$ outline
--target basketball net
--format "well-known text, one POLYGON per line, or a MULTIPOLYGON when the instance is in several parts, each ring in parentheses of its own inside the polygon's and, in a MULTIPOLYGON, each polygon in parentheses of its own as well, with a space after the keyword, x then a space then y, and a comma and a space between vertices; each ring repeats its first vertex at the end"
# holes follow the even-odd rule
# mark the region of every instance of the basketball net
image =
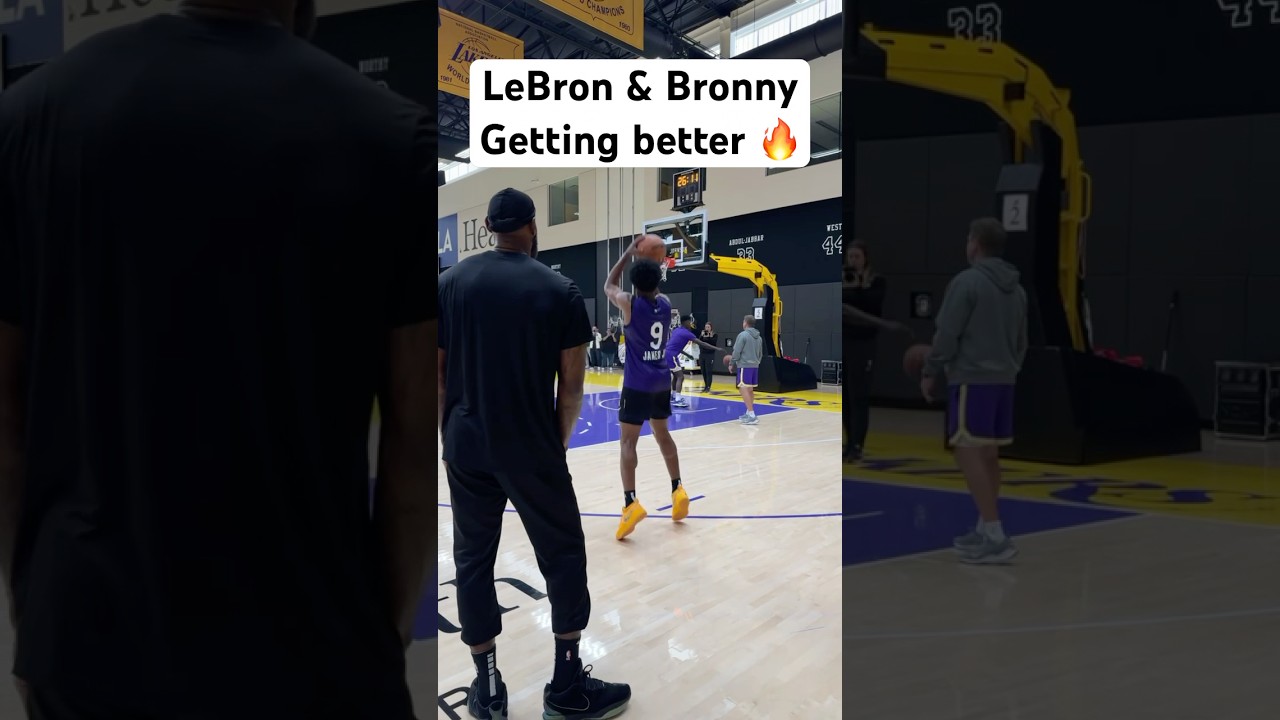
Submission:
POLYGON ((668 257, 663 259, 661 266, 661 281, 666 282, 668 275, 668 271, 675 267, 675 258, 668 257))

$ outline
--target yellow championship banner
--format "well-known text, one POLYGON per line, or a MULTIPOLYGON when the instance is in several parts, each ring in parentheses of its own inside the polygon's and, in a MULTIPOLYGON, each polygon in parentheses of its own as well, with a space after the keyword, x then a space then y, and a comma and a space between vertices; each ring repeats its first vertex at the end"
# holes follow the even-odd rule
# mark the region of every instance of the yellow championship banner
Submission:
POLYGON ((644 0, 539 0, 544 4, 575 20, 625 43, 639 50, 644 50, 644 0))
POLYGON ((470 70, 472 62, 479 59, 524 59, 524 41, 496 31, 459 15, 440 9, 438 32, 438 90, 469 99, 470 70))

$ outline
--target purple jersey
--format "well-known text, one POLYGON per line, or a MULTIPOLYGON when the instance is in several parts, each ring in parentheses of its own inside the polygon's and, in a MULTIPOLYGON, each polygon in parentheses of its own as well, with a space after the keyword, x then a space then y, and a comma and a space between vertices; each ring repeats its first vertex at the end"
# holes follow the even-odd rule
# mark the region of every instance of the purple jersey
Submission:
POLYGON ((680 353, 684 350, 687 344, 694 341, 696 337, 694 333, 682 324, 673 331, 667 344, 665 357, 668 368, 676 367, 680 353))
POLYGON ((671 303, 664 295, 651 300, 637 294, 632 296, 630 320, 624 329, 626 354, 624 369, 623 386, 637 391, 652 393, 670 390, 671 384, 669 367, 666 362, 665 351, 671 320, 671 303))

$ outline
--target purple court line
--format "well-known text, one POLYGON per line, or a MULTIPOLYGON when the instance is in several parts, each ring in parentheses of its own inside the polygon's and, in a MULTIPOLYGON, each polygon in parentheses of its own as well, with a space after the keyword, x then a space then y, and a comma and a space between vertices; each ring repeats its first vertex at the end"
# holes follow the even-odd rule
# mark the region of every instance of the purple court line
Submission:
MULTIPOLYGON (((767 515, 690 515, 687 519, 791 519, 814 518, 841 517, 843 513, 839 512, 829 513, 791 514, 767 515)), ((619 513, 579 513, 584 517, 590 517, 617 518, 619 513)), ((451 504, 445 503, 438 503, 438 507, 451 509, 451 504)), ((515 509, 507 508, 504 512, 515 513, 515 509)))
MULTIPOLYGON (((657 508, 657 512, 665 511, 666 510, 670 510, 673 506, 669 504, 668 505, 657 508)), ((699 495, 690 499, 690 502, 705 498, 705 495, 699 495)))

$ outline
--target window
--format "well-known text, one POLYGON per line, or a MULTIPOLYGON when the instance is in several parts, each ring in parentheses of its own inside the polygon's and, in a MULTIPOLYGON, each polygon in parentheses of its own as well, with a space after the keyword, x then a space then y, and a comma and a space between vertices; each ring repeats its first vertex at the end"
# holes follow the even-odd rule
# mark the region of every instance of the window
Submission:
POLYGON ((673 198, 673 178, 675 174, 683 171, 689 168, 660 168, 658 172, 658 186, 657 201, 669 200, 673 198))
POLYGON ((730 56, 735 57, 754 48, 798 31, 824 19, 841 13, 843 9, 842 0, 796 0, 793 5, 732 31, 731 40, 730 56))
MULTIPOLYGON (((842 155, 842 95, 838 93, 811 102, 811 121, 810 134, 811 142, 809 166, 840 159, 842 155)), ((766 170, 766 176, 788 171, 797 168, 775 168, 766 170)))
POLYGON ((445 172, 445 182, 450 183, 455 181, 464 176, 484 169, 473 166, 466 162, 442 160, 438 160, 438 172, 445 172))
POLYGON ((549 187, 550 225, 553 226, 579 220, 579 180, 577 176, 556 183, 552 183, 549 187))

